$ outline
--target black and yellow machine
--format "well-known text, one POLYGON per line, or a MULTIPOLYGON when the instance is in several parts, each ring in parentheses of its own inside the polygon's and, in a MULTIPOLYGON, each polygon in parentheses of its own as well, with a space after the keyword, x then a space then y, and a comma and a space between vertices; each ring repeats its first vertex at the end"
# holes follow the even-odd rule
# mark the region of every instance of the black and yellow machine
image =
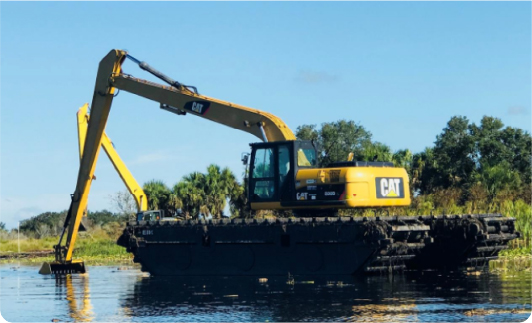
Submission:
POLYGON ((282 120, 272 114, 199 94, 196 87, 182 84, 121 50, 113 50, 100 61, 86 135, 80 135, 80 166, 77 182, 63 232, 55 249, 56 261, 42 265, 41 273, 85 272, 83 262, 72 259, 75 241, 86 206, 100 147, 104 147, 112 161, 120 158, 109 153, 109 141, 104 132, 112 102, 117 90, 126 91, 159 103, 160 108, 179 115, 195 115, 251 134, 263 141, 252 145, 249 161, 248 198, 251 209, 292 210, 300 217, 295 219, 261 220, 231 219, 164 222, 141 216, 146 210, 146 197, 123 164, 112 162, 137 202, 140 216, 128 225, 118 243, 128 249, 145 270, 158 275, 229 274, 274 274, 319 272, 340 274, 405 269, 409 262, 420 268, 412 259, 436 240, 430 233, 438 231, 440 235, 452 239, 452 234, 438 227, 439 223, 454 222, 466 227, 471 236, 467 236, 468 248, 481 240, 488 247, 483 254, 473 250, 458 257, 460 265, 472 259, 484 265, 516 235, 512 220, 498 215, 471 215, 467 217, 406 217, 348 218, 334 217, 338 209, 345 208, 408 206, 411 202, 408 176, 405 169, 394 167, 392 163, 353 161, 346 155, 346 161, 318 167, 317 147, 314 142, 298 140, 282 120), (137 78, 122 72, 122 64, 127 58, 168 85, 163 85, 137 78), (487 232, 500 234, 502 239, 487 239, 487 232), (65 246, 60 245, 66 229, 67 235, 65 246))

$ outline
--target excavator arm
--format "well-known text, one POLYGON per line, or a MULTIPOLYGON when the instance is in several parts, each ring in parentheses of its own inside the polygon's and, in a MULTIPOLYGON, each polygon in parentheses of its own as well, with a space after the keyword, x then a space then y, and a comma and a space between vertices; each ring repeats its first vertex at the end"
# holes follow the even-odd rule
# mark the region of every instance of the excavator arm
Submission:
MULTIPOLYGON (((108 136, 104 131, 102 138, 102 147, 106 153, 120 177, 130 193, 134 198, 136 203, 138 212, 142 212, 147 210, 147 198, 145 193, 142 188, 135 179, 127 167, 118 154, 108 136)), ((79 146, 80 160, 82 157, 89 120, 88 108, 88 104, 86 104, 80 108, 77 113, 77 118, 79 146)))
POLYGON ((42 274, 85 273, 84 263, 79 260, 74 261, 72 258, 74 247, 76 241, 80 223, 87 205, 88 197, 94 174, 94 172, 102 141, 104 131, 115 92, 115 88, 109 83, 109 76, 121 73, 121 66, 126 56, 125 52, 117 50, 112 50, 109 54, 104 57, 100 62, 96 79, 92 102, 92 109, 78 174, 76 187, 72 198, 70 207, 66 218, 64 227, 58 243, 54 248, 55 254, 55 261, 51 263, 44 263, 39 272, 42 274), (63 247, 61 244, 65 230, 67 230, 67 236, 65 245, 63 247))
POLYGON ((161 103, 161 108, 177 114, 191 114, 237 129, 247 132, 255 136, 264 141, 281 141, 294 140, 297 138, 281 119, 269 113, 225 101, 211 98, 203 95, 197 94, 185 88, 181 90, 171 86, 166 86, 140 79, 124 74, 120 74, 111 76, 111 83, 117 88, 140 96, 161 103))
POLYGON ((147 64, 139 61, 122 50, 111 50, 100 62, 97 74, 91 107, 91 116, 89 120, 75 189, 63 231, 60 237, 59 242, 55 247, 55 262, 43 264, 40 273, 61 273, 86 272, 82 261, 72 259, 75 244, 82 216, 86 209, 88 197, 93 178, 97 160, 104 136, 104 132, 114 96, 117 89, 124 90, 160 103, 162 108, 180 114, 189 113, 237 129, 250 133, 264 141, 279 141, 296 140, 295 136, 282 120, 269 113, 201 95, 192 87, 181 84, 156 70, 147 64), (126 57, 138 64, 140 68, 145 70, 166 82, 169 86, 162 85, 133 77, 122 73, 122 65, 126 57), (62 239, 66 229, 68 230, 65 246, 61 246, 62 239))

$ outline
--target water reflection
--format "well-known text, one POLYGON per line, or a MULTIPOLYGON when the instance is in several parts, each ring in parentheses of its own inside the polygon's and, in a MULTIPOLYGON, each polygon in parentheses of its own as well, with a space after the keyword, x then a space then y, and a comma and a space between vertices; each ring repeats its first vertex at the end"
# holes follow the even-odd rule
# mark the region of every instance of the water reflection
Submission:
POLYGON ((133 268, 102 267, 98 266, 91 267, 88 274, 56 277, 37 275, 38 268, 24 266, 18 267, 0 266, 1 276, 0 311, 3 317, 9 322, 92 321, 104 322, 199 321, 374 321, 510 321, 523 322, 530 316, 531 280, 530 273, 465 275, 453 273, 423 272, 392 276, 356 277, 348 276, 322 277, 218 277, 204 278, 150 277, 133 268))
MULTIPOLYGON (((500 279, 487 275, 469 277, 463 275, 451 274, 425 273, 412 275, 360 277, 347 276, 320 278, 313 277, 279 278, 238 277, 234 278, 221 277, 211 278, 180 278, 150 277, 140 278, 135 284, 132 296, 123 300, 122 305, 128 308, 129 317, 148 316, 179 317, 178 321, 201 320, 207 317, 217 321, 238 320, 263 321, 316 321, 339 320, 347 321, 366 320, 381 322, 398 321, 455 320, 461 317, 467 316, 466 311, 479 307, 466 304, 486 303, 481 306, 497 309, 496 304, 516 301, 516 299, 507 300, 514 294, 506 295, 500 279)), ((528 297, 520 300, 524 305, 530 298, 530 291, 528 297)))
POLYGON ((94 319, 94 315, 90 299, 89 274, 85 272, 85 274, 76 274, 74 279, 72 275, 58 275, 55 277, 56 283, 56 289, 58 289, 60 295, 66 293, 66 299, 68 303, 68 314, 74 321, 89 322, 94 319), (80 301, 78 305, 78 300, 80 301))

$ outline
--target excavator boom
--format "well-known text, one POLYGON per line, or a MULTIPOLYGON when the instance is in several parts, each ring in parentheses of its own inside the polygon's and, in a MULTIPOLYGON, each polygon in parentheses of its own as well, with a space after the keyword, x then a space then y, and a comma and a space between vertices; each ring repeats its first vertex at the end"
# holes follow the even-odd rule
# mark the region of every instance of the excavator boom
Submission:
POLYGON ((61 234, 58 244, 54 247, 56 260, 51 263, 44 263, 39 272, 43 274, 58 273, 72 273, 85 272, 85 268, 82 261, 73 261, 72 257, 80 223, 87 206, 88 197, 102 141, 104 131, 115 92, 115 88, 109 84, 109 75, 119 74, 121 70, 121 66, 126 56, 125 52, 117 50, 113 50, 102 59, 99 65, 93 96, 92 105, 91 118, 88 125, 87 135, 83 149, 77 180, 77 182, 65 223, 64 229, 68 230, 65 246, 61 245, 63 234, 61 234))
MULTIPOLYGON (((135 179, 123 161, 118 154, 113 145, 112 142, 104 131, 102 138, 102 147, 106 153, 120 177, 130 193, 134 198, 136 203, 138 212, 142 212, 147 210, 147 198, 145 193, 142 188, 135 179)), ((80 108, 77 113, 78 127, 78 132, 80 159, 82 157, 89 119, 88 108, 88 104, 86 104, 80 108)))
MULTIPOLYGON (((146 64, 137 60, 121 50, 111 50, 100 62, 97 74, 91 107, 91 118, 89 119, 84 144, 80 145, 81 159, 76 186, 65 223, 64 230, 60 237, 59 242, 55 247, 55 262, 44 264, 39 273, 61 273, 82 272, 86 271, 82 261, 72 259, 75 244, 81 220, 86 209, 90 189, 92 182, 100 148, 106 141, 104 132, 116 89, 120 89, 159 102, 162 108, 180 114, 190 113, 252 134, 264 141, 295 140, 295 136, 282 120, 268 113, 200 95, 179 83, 169 78, 146 64), (121 73, 122 65, 127 56, 143 69, 157 76, 171 86, 164 86, 144 80, 137 79, 121 73), (68 230, 65 246, 61 245, 64 231, 68 230)), ((139 200, 140 209, 144 207, 143 202, 139 200)), ((132 182, 123 178, 125 182, 132 182)))

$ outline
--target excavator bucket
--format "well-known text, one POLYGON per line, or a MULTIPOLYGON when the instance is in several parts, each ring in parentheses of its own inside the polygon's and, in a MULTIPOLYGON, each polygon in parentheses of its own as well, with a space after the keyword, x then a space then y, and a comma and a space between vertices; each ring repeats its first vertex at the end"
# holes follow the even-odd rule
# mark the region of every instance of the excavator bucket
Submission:
POLYGON ((48 262, 43 263, 40 270, 39 269, 39 274, 47 275, 50 274, 59 274, 86 273, 84 262, 80 260, 76 260, 69 263, 61 263, 56 261, 48 263, 48 262))

